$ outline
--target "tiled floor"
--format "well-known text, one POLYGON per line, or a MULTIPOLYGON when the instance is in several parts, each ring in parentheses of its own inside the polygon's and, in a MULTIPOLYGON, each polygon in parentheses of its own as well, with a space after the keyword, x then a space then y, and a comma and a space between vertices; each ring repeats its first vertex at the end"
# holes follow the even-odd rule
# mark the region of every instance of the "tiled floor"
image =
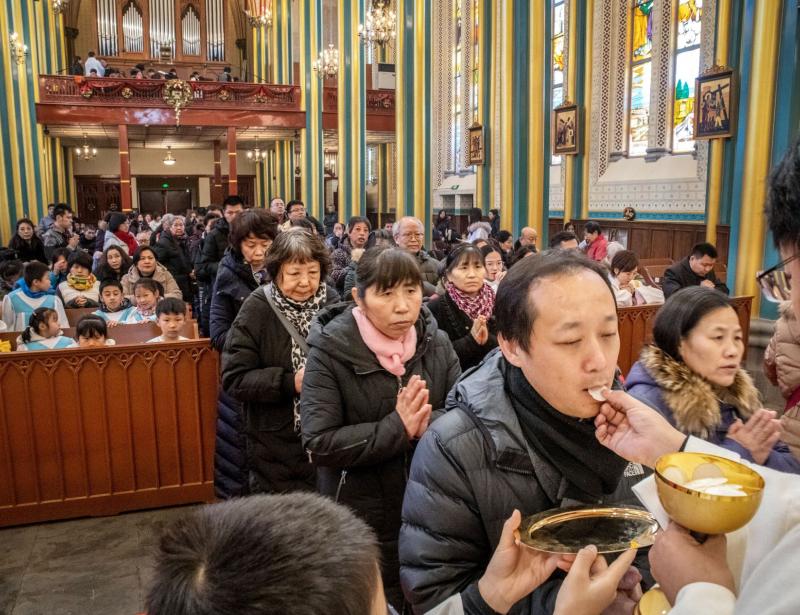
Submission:
POLYGON ((190 506, 105 517, 57 522, 0 530, 0 615, 134 615, 143 611, 145 595, 151 572, 151 554, 159 533, 165 524, 189 511, 190 506))

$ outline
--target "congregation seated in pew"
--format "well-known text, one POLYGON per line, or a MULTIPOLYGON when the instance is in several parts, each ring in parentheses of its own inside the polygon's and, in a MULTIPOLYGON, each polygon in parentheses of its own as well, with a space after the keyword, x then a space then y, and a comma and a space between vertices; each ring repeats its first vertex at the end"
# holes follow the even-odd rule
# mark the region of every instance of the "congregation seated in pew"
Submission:
POLYGON ((138 295, 139 301, 133 306, 130 300, 124 296, 122 284, 116 280, 110 279, 103 282, 101 286, 101 299, 100 308, 93 313, 107 322, 109 327, 113 327, 122 324, 135 324, 145 322, 152 322, 156 320, 155 307, 161 297, 161 291, 158 283, 149 278, 138 279, 134 287, 134 295, 138 295))

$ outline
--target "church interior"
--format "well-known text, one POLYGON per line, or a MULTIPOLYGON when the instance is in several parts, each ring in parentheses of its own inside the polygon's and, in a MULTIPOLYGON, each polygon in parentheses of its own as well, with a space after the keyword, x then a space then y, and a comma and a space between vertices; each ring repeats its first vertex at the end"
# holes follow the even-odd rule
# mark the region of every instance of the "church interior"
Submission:
MULTIPOLYGON (((761 528, 800 493, 800 329, 795 330, 792 261, 800 245, 800 163, 795 165, 800 131, 800 6, 794 1, 756 0, 0 0, 0 298, 0 614, 410 613, 734 613, 789 613, 800 595, 757 567, 792 568, 782 540, 797 539, 800 515, 786 511, 781 533, 754 547, 761 528), (525 539, 529 516, 578 504, 645 512, 655 528, 603 553, 637 553, 638 580, 607 595, 574 584, 525 539), (353 588, 316 587, 317 559, 297 544, 297 583, 271 593, 225 585, 241 568, 243 585, 285 583, 295 568, 275 570, 286 516, 304 518, 330 526, 328 576, 347 585, 357 548, 379 553, 378 595, 359 607, 353 588), (703 454, 735 457, 733 494, 712 495, 663 478, 663 459, 703 454), (613 437, 636 430, 637 403, 661 418, 647 438, 683 437, 658 460, 627 450, 613 437), (695 530, 693 522, 725 499, 724 516, 759 491, 749 517, 729 530, 695 530), (697 579, 667 566, 666 543, 704 553, 723 549, 697 569, 722 571, 697 579), (223 519, 260 536, 248 542, 262 557, 232 562, 243 543, 222 543, 223 519), (685 522, 661 490, 662 482, 699 498, 695 515, 685 522), (535 504, 515 487, 525 474, 543 495, 535 504), (515 553, 516 571, 500 566, 502 548, 515 553), (551 563, 539 580, 511 576, 551 563), (713 609, 698 587, 720 589, 713 609), (611 289, 610 325, 598 320, 611 289), (561 326, 582 331, 575 339, 557 338, 561 326), (207 549, 185 547, 204 533, 207 549)), ((598 538, 585 525, 573 546, 548 552, 582 558, 598 538)))

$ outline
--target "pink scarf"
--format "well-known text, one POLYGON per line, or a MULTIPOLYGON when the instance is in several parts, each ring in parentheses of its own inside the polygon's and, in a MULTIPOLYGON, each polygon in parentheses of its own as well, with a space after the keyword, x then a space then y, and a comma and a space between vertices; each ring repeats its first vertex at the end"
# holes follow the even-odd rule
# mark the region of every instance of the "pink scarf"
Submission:
POLYGON ((417 338, 415 327, 411 326, 402 339, 398 340, 392 339, 386 336, 375 327, 359 307, 355 307, 352 312, 362 338, 367 347, 375 354, 382 367, 399 378, 405 374, 404 364, 413 356, 416 350, 417 338))

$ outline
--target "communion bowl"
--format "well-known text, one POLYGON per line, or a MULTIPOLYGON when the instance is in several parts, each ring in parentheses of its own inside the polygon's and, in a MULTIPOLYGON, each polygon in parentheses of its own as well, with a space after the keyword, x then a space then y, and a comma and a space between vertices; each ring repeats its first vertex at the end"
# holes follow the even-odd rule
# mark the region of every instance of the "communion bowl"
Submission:
POLYGON ((698 533, 712 535, 728 533, 736 530, 747 524, 755 514, 761 502, 765 481, 757 472, 745 465, 728 459, 704 453, 679 452, 665 455, 658 459, 655 466, 655 478, 659 500, 671 519, 685 528, 698 533), (687 483, 704 479, 708 482, 719 483, 724 478, 728 482, 714 488, 717 492, 738 491, 743 495, 718 495, 687 487, 687 483))

